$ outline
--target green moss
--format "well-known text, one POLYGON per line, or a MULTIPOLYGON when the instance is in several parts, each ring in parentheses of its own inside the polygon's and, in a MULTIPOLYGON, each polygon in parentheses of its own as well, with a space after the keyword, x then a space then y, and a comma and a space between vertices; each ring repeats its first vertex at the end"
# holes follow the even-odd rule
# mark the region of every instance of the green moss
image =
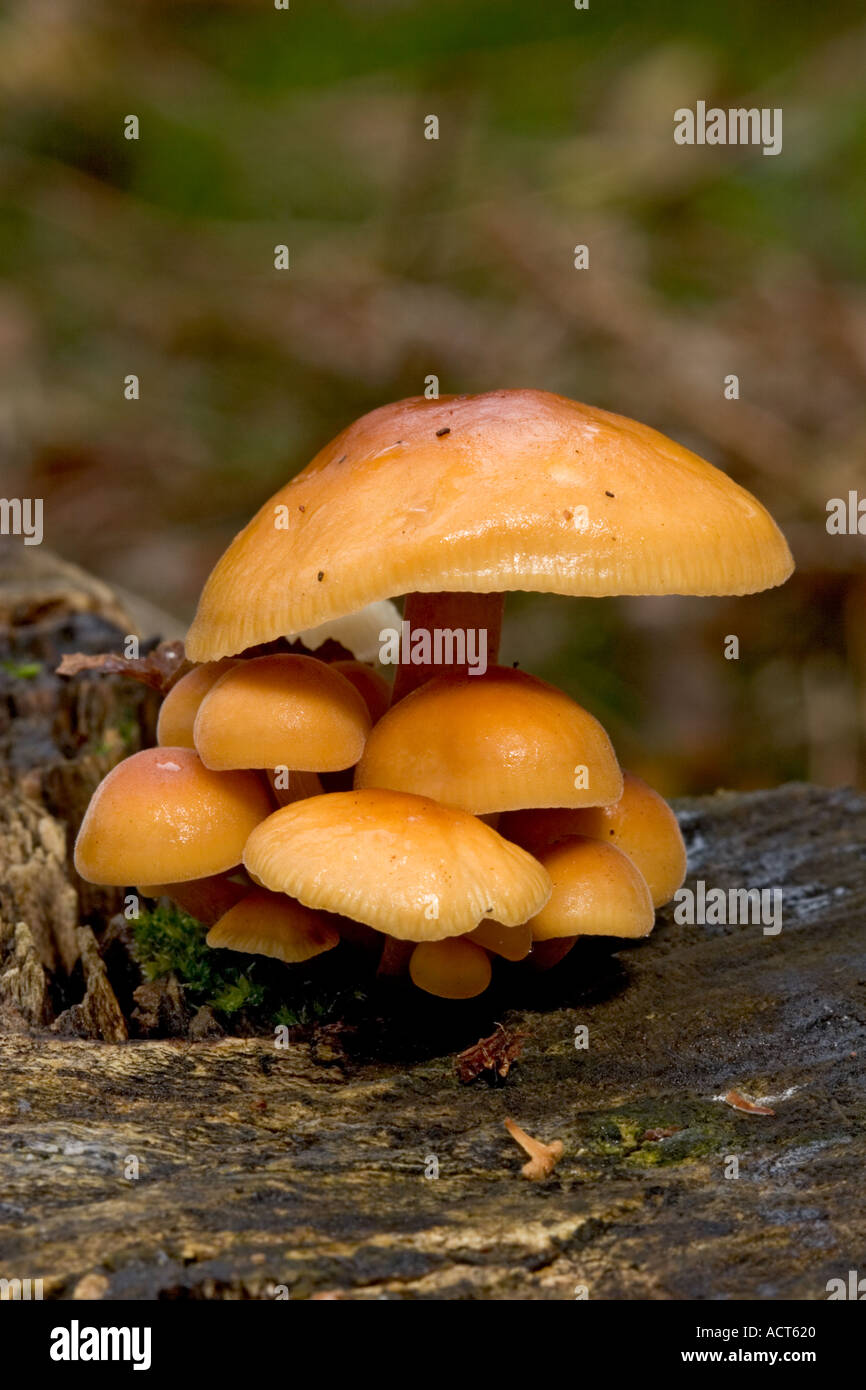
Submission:
POLYGON ((32 679, 38 676, 43 668, 41 663, 37 661, 18 662, 8 659, 0 662, 0 669, 14 679, 32 679))
POLYGON ((687 1114, 672 1108, 660 1108, 645 1105, 623 1114, 603 1117, 592 1127, 582 1146, 586 1155, 641 1168, 652 1168, 691 1162, 715 1154, 728 1152, 733 1144, 743 1142, 729 1116, 718 1107, 689 1106, 687 1114), (674 1133, 655 1139, 647 1139, 645 1135, 673 1128, 674 1133))
POLYGON ((304 966, 287 966, 276 960, 208 947, 205 926, 167 900, 160 900, 152 909, 143 909, 134 925, 135 955, 149 981, 173 973, 183 986, 186 997, 192 1005, 208 1005, 227 1019, 243 1014, 249 1022, 263 1027, 277 1025, 302 1026, 325 1021, 344 1013, 348 1003, 364 997, 353 982, 350 989, 327 957, 319 958, 304 966))

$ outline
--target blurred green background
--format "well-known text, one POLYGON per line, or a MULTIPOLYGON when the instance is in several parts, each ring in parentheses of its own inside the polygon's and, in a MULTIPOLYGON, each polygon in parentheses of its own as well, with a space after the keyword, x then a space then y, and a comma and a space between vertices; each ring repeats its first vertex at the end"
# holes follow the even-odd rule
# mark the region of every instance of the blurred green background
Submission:
POLYGON ((188 620, 206 574, 228 540, 268 495, 357 414, 394 398, 422 393, 426 375, 437 374, 443 394, 532 384, 646 420, 718 464, 766 502, 791 540, 799 571, 782 590, 738 600, 589 600, 512 596, 503 656, 562 684, 606 722, 623 760, 668 793, 763 785, 794 777, 866 784, 866 538, 826 534, 826 500, 866 486, 866 17, 861 3, 607 3, 576 12, 570 0, 292 0, 288 13, 263 0, 228 4, 15 0, 0 11, 0 260, 0 445, 4 494, 46 498, 46 544, 188 620), (784 108, 784 150, 774 159, 753 148, 686 148, 673 144, 673 111, 703 98, 710 104, 784 108), (274 244, 290 246, 291 271, 273 270, 274 244), (590 270, 573 269, 574 244, 590 245, 590 270), (123 378, 140 375, 141 400, 124 401, 123 378), (738 663, 722 656, 727 633, 742 641, 738 663), (726 374, 740 375, 740 400, 723 398, 726 374), (140 140, 123 139, 125 115, 139 116, 140 140), (440 140, 424 140, 425 115, 439 116, 440 140))

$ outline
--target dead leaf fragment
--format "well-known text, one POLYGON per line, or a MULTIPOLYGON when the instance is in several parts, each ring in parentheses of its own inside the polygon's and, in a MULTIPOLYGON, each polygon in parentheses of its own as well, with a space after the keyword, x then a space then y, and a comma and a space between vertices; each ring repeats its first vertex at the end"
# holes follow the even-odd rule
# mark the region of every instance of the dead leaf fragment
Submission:
POLYGON ((748 1113, 773 1116, 776 1112, 770 1108, 759 1106, 735 1090, 731 1090, 724 1097, 726 1103, 736 1109, 748 1113))
POLYGON ((520 1056, 527 1033, 519 1030, 510 1030, 499 1024, 495 1033, 479 1041, 456 1056, 455 1063, 459 1081, 464 1084, 473 1081, 486 1069, 504 1080, 513 1064, 520 1056))
POLYGON ((144 657, 128 659, 116 653, 87 654, 79 653, 65 654, 56 670, 57 675, 71 677, 83 671, 91 670, 106 674, 117 674, 137 680, 164 694, 192 666, 185 658, 183 641, 177 640, 160 644, 144 657))

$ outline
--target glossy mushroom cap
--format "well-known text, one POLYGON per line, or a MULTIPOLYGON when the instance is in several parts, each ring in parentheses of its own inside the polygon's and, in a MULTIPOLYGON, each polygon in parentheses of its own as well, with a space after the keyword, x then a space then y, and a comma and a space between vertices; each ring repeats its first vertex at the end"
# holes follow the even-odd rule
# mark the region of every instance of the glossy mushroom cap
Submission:
POLYGON ((684 880, 687 867, 686 849, 676 817, 667 802, 636 774, 625 772, 623 794, 619 800, 607 806, 566 809, 562 808, 515 812, 502 818, 498 828, 503 835, 534 854, 565 836, 578 834, 610 843, 628 855, 646 880, 656 909, 670 901, 684 880))
POLYGON ((243 861, 256 880, 271 890, 287 893, 307 905, 362 921, 395 938, 414 941, 439 940, 471 931, 484 917, 492 916, 508 926, 524 922, 544 904, 550 891, 548 875, 533 858, 469 814, 423 798, 388 791, 372 790, 333 793, 304 800, 276 811, 250 835, 243 861))
POLYGON ((160 707, 156 732, 158 745, 163 746, 194 748, 193 729, 196 716, 202 700, 221 676, 236 663, 232 658, 214 662, 208 662, 189 671, 170 688, 160 707))
POLYGON ((485 950, 463 937, 440 941, 421 943, 414 948, 409 964, 409 974, 414 984, 419 988, 438 997, 454 1000, 468 999, 481 994, 489 985, 492 974, 491 964, 485 950))
POLYGON ((352 683, 319 659, 293 654, 278 654, 241 661, 220 677, 200 705, 194 724, 195 745, 205 765, 215 770, 286 767, 298 771, 335 771, 353 766, 360 758, 371 722, 365 702, 352 683))
POLYGON ((530 806, 587 806, 617 801, 622 792, 622 777, 610 740, 598 721, 563 692, 522 671, 493 666, 484 676, 440 676, 426 683, 389 710, 372 731, 355 774, 356 788, 384 787, 426 796, 480 815, 530 806))
POLYGON ((265 782, 251 772, 216 773, 205 768, 196 753, 185 748, 159 748, 140 751, 117 765, 95 789, 79 832, 74 853, 75 870, 88 882, 113 885, 152 883, 174 884, 226 872, 239 864, 250 832, 271 812, 272 804, 265 782))
POLYGON ((540 390, 503 390, 480 395, 405 400, 373 410, 341 433, 263 507, 230 546, 207 581, 187 642, 187 656, 196 661, 215 659, 360 609, 372 601, 408 592, 500 592, 514 589, 591 596, 618 594, 744 594, 780 584, 794 567, 786 542, 763 505, 719 470, 646 425, 540 390))
POLYGON ((298 902, 281 894, 255 889, 222 916, 207 934, 208 946, 273 957, 290 964, 301 963, 335 947, 340 942, 340 934, 333 920, 326 914, 309 909, 298 902))
POLYGON ((648 887, 640 872, 626 855, 611 844, 573 835, 540 852, 540 858, 551 877, 553 890, 547 904, 529 923, 535 941, 586 935, 644 937, 654 926, 654 912, 648 887))

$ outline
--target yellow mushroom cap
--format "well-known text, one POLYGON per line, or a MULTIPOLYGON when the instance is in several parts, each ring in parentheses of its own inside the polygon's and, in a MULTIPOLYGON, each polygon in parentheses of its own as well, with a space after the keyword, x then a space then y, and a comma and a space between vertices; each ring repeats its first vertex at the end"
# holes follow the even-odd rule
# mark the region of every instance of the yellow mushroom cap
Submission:
POLYGON ((232 543, 208 579, 186 645, 190 660, 215 659, 352 612, 375 600, 415 591, 501 592, 514 589, 591 596, 619 594, 744 594, 782 583, 794 568, 787 544, 769 514, 754 497, 709 463, 645 425, 542 390, 502 390, 480 395, 403 400, 368 413, 341 433, 263 507, 232 543))
POLYGON ((285 766, 296 771, 335 771, 353 766, 361 755, 371 721, 363 698, 348 680, 319 659, 293 654, 279 654, 241 661, 220 677, 200 705, 193 730, 196 748, 206 766, 218 770, 285 766))
POLYGON ((370 790, 332 793, 307 799, 276 811, 250 834, 243 861, 256 880, 270 889, 288 894, 309 906, 351 917, 403 941, 438 940, 471 931, 487 915, 509 925, 518 925, 538 911, 551 891, 548 876, 536 860, 470 815, 423 798, 389 791, 370 790))
POLYGON ((512 962, 523 959, 531 952, 533 941, 532 932, 528 923, 510 927, 506 927, 493 919, 486 919, 465 938, 471 941, 488 951, 512 962))
POLYGON ((410 977, 416 986, 429 993, 442 998, 457 1000, 472 998, 482 993, 489 985, 492 973, 490 960, 485 951, 464 937, 421 943, 414 947, 409 964, 410 977))
POLYGON ((611 805, 574 809, 560 808, 514 812, 500 821, 500 832, 534 854, 565 836, 579 834, 610 843, 628 855, 647 881, 655 908, 669 902, 684 880, 687 867, 686 849, 676 816, 665 800, 643 780, 634 774, 624 771, 623 795, 611 805))
POLYGON ((335 947, 340 942, 340 934, 334 920, 326 914, 313 910, 282 894, 256 888, 222 916, 210 930, 207 937, 208 946, 273 957, 290 964, 301 963, 335 947))
POLYGON ((216 773, 207 769, 193 750, 161 747, 142 750, 119 763, 102 781, 93 794, 76 841, 74 860, 77 872, 88 882, 116 885, 150 883, 172 884, 224 873, 240 863, 246 841, 254 827, 269 814, 273 806, 266 785, 256 774, 247 772, 216 773))
POLYGON ((372 731, 355 774, 356 788, 383 787, 423 795, 480 815, 530 806, 586 806, 616 801, 622 793, 622 776, 610 740, 599 722, 562 691, 522 671, 493 666, 484 676, 439 676, 421 686, 389 710, 372 731))
POLYGON ((650 933, 654 924, 654 912, 648 887, 640 872, 626 855, 608 843, 573 835, 540 851, 540 858, 551 878, 553 890, 547 904, 529 922, 535 941, 545 941, 555 938, 588 935, 642 937, 650 933))
POLYGON ((196 715, 202 700, 219 678, 236 663, 234 659, 228 658, 219 661, 205 663, 190 670, 173 685, 166 695, 160 707, 156 732, 158 745, 165 746, 194 748, 193 728, 196 715))
POLYGON ((391 686, 381 673, 372 666, 357 660, 346 659, 331 662, 331 669, 336 670, 353 684, 365 701, 372 723, 374 724, 386 713, 391 701, 391 686))

